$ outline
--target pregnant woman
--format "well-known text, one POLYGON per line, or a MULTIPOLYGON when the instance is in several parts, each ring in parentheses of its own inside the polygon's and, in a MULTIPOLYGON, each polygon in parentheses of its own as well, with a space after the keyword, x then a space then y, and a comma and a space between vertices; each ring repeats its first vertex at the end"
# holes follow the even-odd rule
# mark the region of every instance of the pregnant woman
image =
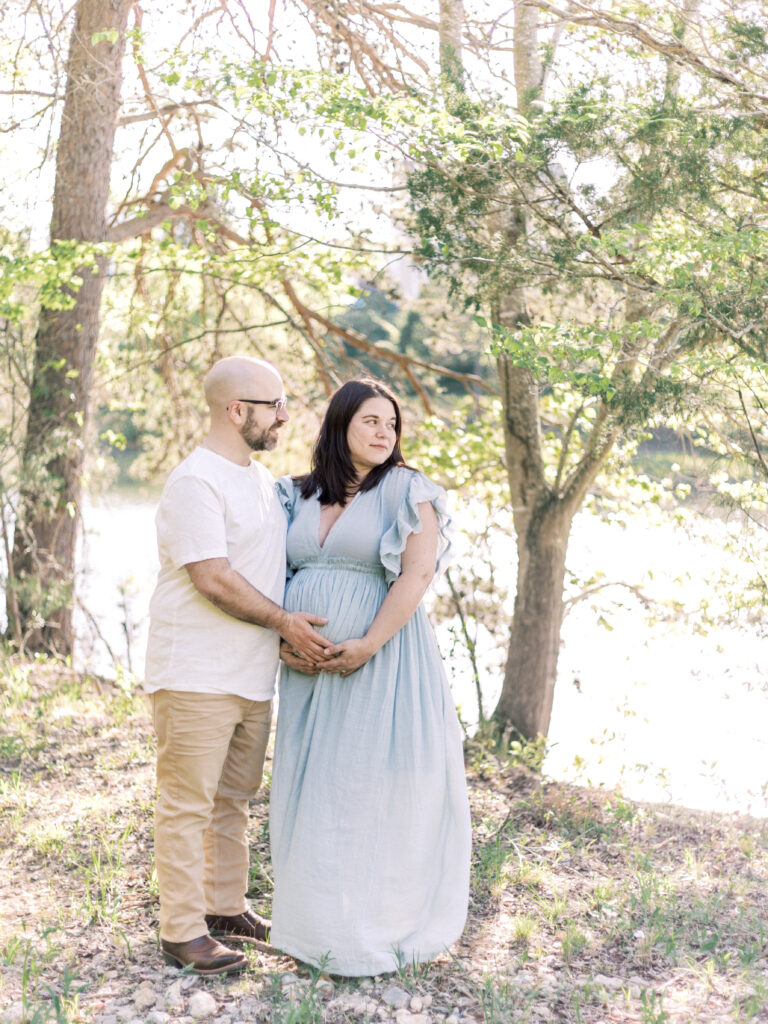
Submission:
POLYGON ((332 397, 314 449, 310 473, 278 481, 288 518, 289 581, 284 607, 327 616, 328 660, 312 665, 284 648, 271 797, 271 839, 275 887, 271 942, 296 958, 342 976, 374 975, 433 958, 460 937, 467 913, 471 832, 459 724, 432 629, 420 602, 448 546, 444 490, 404 464, 400 450, 401 414, 393 393, 378 381, 367 379, 347 382, 332 397))

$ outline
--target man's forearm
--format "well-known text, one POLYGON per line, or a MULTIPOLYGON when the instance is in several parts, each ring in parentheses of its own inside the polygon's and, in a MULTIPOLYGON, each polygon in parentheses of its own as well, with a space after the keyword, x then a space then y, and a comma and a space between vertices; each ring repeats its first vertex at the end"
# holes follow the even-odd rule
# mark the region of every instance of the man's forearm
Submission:
POLYGON ((190 563, 187 567, 192 583, 201 594, 224 612, 238 619, 271 629, 282 635, 287 619, 287 614, 284 609, 263 594, 246 580, 242 575, 231 567, 226 559, 212 559, 205 562, 190 563))

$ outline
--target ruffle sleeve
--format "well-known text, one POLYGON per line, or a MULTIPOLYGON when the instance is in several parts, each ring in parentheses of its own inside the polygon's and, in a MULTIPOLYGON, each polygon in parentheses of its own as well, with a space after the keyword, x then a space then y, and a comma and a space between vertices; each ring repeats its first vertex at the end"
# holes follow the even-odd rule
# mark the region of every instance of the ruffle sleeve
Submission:
POLYGON ((277 494, 290 525, 294 510, 298 491, 291 476, 286 475, 276 479, 276 486, 277 494))
POLYGON ((445 490, 418 472, 408 471, 410 479, 395 511, 393 522, 382 536, 380 546, 380 559, 384 568, 387 585, 393 583, 401 573, 401 559, 408 537, 413 533, 419 533, 422 528, 418 510, 418 505, 429 500, 435 510, 438 527, 438 545, 436 563, 436 575, 442 572, 448 564, 451 544, 451 521, 448 509, 448 500, 445 490))

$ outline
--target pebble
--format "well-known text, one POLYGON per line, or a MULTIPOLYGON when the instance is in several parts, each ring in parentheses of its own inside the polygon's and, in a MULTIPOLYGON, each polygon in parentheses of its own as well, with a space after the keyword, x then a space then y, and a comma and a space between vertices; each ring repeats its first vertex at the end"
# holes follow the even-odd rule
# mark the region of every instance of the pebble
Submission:
POLYGON ((131 1005, 117 1005, 114 1009, 119 1020, 124 1021, 129 1021, 133 1019, 135 1015, 135 1007, 131 1005))
POLYGON ((296 974, 288 972, 290 973, 285 973, 280 976, 281 987, 284 989, 301 984, 301 979, 296 974))
POLYGON ((406 1008, 410 1004, 411 996, 404 990, 397 986, 391 985, 384 989, 381 996, 383 1001, 390 1006, 397 1008, 406 1008))
POLYGON ((417 1014, 421 1012, 424 1006, 422 998, 418 996, 413 996, 410 1001, 409 1007, 412 1012, 417 1014))
POLYGON ((118 1020, 116 1016, 112 1014, 108 1014, 104 1015, 101 1015, 96 1018, 100 1024, 118 1024, 118 1020))
POLYGON ((424 1013, 415 1014, 405 1009, 396 1010, 395 1017, 397 1024, 432 1024, 431 1017, 424 1013))
POLYGON ((134 1008, 140 1012, 150 1009, 157 1002, 157 996, 152 986, 148 983, 143 983, 136 992, 133 997, 134 1008))
POLYGON ((166 1024, 170 1019, 170 1014, 163 1011, 155 1009, 150 1012, 147 1018, 148 1024, 166 1024))
POLYGON ((626 987, 627 983, 622 979, 614 977, 610 977, 602 974, 595 975, 593 980, 594 984, 599 985, 607 990, 616 991, 622 988, 626 987))
POLYGON ((189 1013, 194 1019, 199 1019, 211 1016, 217 1012, 218 1006, 216 999, 208 992, 204 990, 197 990, 191 997, 189 1001, 189 1013))
POLYGON ((164 1001, 166 1009, 172 1012, 177 1011, 183 1007, 184 1000, 182 993, 182 979, 177 979, 166 991, 164 1001))
POLYGON ((23 1003, 10 1004, 3 1012, 2 1017, 3 1024, 22 1024, 25 1016, 23 1003))
POLYGON ((376 1011, 376 1004, 360 993, 353 993, 342 993, 331 1000, 328 1004, 328 1009, 336 1009, 357 1016, 367 1015, 370 1016, 376 1011))

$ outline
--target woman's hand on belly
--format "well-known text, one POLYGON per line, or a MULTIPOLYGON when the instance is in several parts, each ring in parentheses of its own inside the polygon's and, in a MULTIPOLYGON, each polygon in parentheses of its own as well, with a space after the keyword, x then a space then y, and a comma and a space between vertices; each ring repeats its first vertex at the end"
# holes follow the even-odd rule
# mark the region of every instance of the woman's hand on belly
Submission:
POLYGON ((376 649, 366 638, 353 638, 334 645, 326 649, 327 660, 322 667, 322 671, 339 674, 343 676, 349 675, 364 665, 375 653, 376 649))
POLYGON ((289 644, 282 640, 280 647, 280 658, 290 669, 308 675, 317 675, 321 671, 330 670, 324 667, 331 662, 331 658, 318 659, 314 658, 310 659, 304 657, 289 644))

